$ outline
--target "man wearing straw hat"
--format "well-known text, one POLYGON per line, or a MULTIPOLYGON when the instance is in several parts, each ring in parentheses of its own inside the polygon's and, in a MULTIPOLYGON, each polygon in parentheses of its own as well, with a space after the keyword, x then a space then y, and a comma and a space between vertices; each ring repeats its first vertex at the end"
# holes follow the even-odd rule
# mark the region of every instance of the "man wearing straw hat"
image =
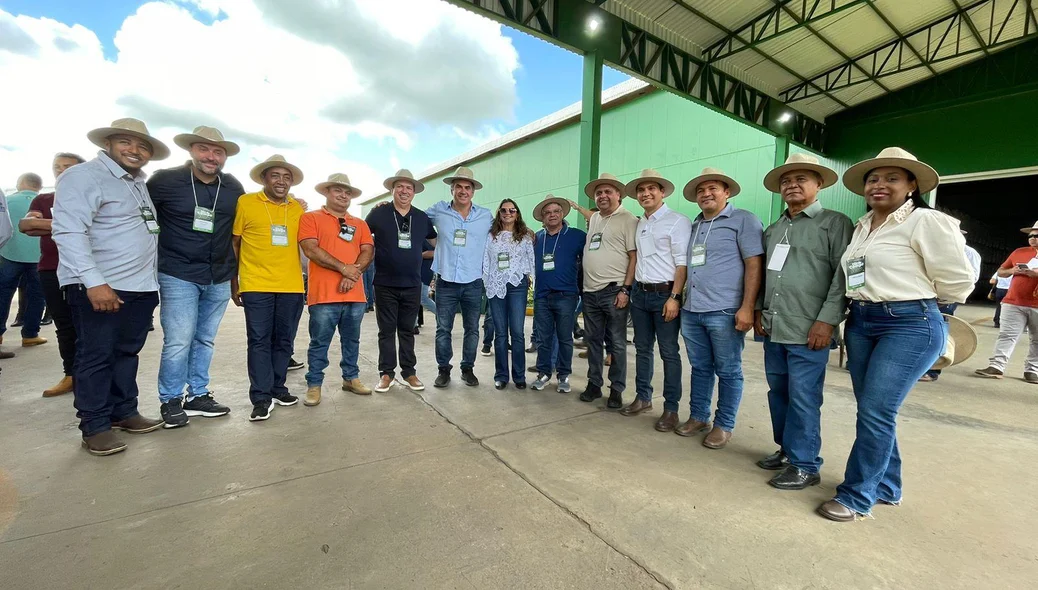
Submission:
POLYGON ((765 176, 763 184, 771 192, 780 194, 787 209, 764 232, 766 271, 754 314, 755 333, 764 338, 764 356, 774 440, 780 449, 757 463, 762 469, 781 471, 768 482, 778 489, 800 490, 820 482, 821 410, 826 369, 834 330, 843 320, 846 308, 844 273, 840 269, 840 261, 853 233, 853 223, 844 214, 824 208, 817 198, 819 191, 836 183, 838 174, 808 154, 791 154, 784 165, 776 167, 765 176))
POLYGON ((347 174, 337 173, 329 176, 327 181, 317 184, 314 190, 326 197, 326 206, 303 214, 300 220, 298 236, 301 248, 309 260, 307 299, 309 307, 309 326, 310 342, 308 352, 307 392, 303 403, 309 407, 320 404, 325 369, 328 365, 328 348, 337 328, 341 342, 342 390, 369 396, 372 391, 359 380, 358 358, 360 345, 360 329, 366 306, 362 273, 373 257, 374 245, 369 227, 365 221, 349 214, 348 209, 353 198, 362 192, 352 185, 347 174))
POLYGON ((461 363, 462 379, 467 386, 478 386, 478 381, 473 371, 479 340, 479 318, 484 288, 482 278, 483 253, 494 216, 489 209, 473 203, 474 194, 484 186, 474 178, 472 170, 466 167, 459 167, 453 175, 444 178, 444 183, 450 187, 452 201, 439 201, 426 211, 441 238, 437 240, 432 267, 438 278, 435 289, 437 307, 436 358, 439 373, 434 383, 435 387, 443 388, 449 384, 453 352, 451 334, 459 306, 462 314, 464 334, 461 363))
POLYGON ((247 358, 250 383, 249 395, 253 406, 250 421, 267 420, 274 405, 290 406, 298 403, 298 398, 290 393, 285 385, 289 362, 293 349, 293 341, 304 304, 304 289, 298 242, 299 221, 305 209, 289 194, 290 187, 303 182, 303 172, 280 155, 274 155, 250 170, 250 179, 264 187, 260 191, 242 195, 238 200, 232 233, 232 243, 238 263, 238 271, 231 281, 231 296, 236 305, 244 307, 248 342, 247 358))
POLYGON ((1024 331, 1030 334, 1030 345, 1024 368, 1023 378, 1027 383, 1038 384, 1038 221, 1033 226, 1020 229, 1028 238, 1028 246, 1013 251, 996 272, 999 277, 1012 277, 1008 291, 1001 304, 1000 331, 988 367, 974 371, 980 377, 1001 379, 1017 342, 1024 331))
POLYGON ((209 374, 216 334, 230 298, 230 281, 237 267, 231 242, 236 203, 245 190, 236 178, 222 171, 227 159, 240 151, 238 145, 225 139, 218 129, 199 125, 192 132, 174 136, 174 143, 188 152, 190 159, 183 166, 157 171, 147 184, 156 208, 156 218, 163 229, 158 240, 158 276, 161 300, 160 315, 164 338, 158 376, 160 412, 167 429, 187 425, 191 416, 215 417, 227 415, 230 409, 216 401, 209 386, 209 374))
POLYGON ((637 226, 637 258, 634 287, 631 298, 631 313, 635 332, 634 339, 636 351, 636 399, 619 413, 626 416, 634 416, 652 408, 652 379, 654 371, 654 347, 658 344, 664 372, 664 411, 654 428, 662 432, 673 430, 677 423, 677 412, 681 394, 681 360, 678 346, 680 303, 687 270, 687 249, 690 237, 691 223, 688 217, 669 208, 663 201, 674 192, 674 185, 653 169, 645 169, 641 175, 625 185, 625 195, 636 198, 644 213, 637 226))
POLYGON ((170 149, 150 135, 143 121, 127 118, 87 133, 90 141, 103 149, 94 160, 69 168, 58 178, 51 233, 59 251, 58 280, 65 291, 77 333, 74 384, 75 405, 85 448, 93 455, 108 455, 125 450, 126 446, 111 430, 116 429, 132 433, 148 433, 161 427, 163 421, 145 418, 137 410, 138 387, 136 381, 139 352, 144 346, 158 296, 156 257, 159 228, 142 168, 152 160, 168 158, 170 149))

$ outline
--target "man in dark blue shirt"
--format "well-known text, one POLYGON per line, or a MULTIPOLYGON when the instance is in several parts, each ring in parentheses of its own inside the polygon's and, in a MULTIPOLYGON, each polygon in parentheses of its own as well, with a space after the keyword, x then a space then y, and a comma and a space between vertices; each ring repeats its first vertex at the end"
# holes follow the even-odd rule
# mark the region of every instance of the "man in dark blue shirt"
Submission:
POLYGON ((419 312, 418 321, 415 328, 415 335, 419 334, 419 328, 424 325, 424 310, 428 310, 432 314, 435 320, 436 308, 435 302, 429 295, 430 285, 433 281, 434 275, 432 268, 435 248, 429 240, 423 240, 422 257, 423 258, 421 275, 422 285, 421 305, 419 312))
POLYGON ((190 160, 183 166, 156 172, 147 184, 161 232, 158 237, 158 278, 161 299, 160 316, 164 337, 158 379, 161 416, 167 429, 187 425, 191 416, 215 417, 229 414, 230 408, 216 402, 209 387, 209 371, 216 334, 231 295, 230 282, 237 265, 231 241, 237 201, 244 191, 240 181, 221 171, 227 158, 240 152, 236 143, 225 141, 221 131, 200 125, 192 133, 176 135, 173 142, 190 153, 190 160))
POLYGON ((558 336, 557 372, 559 393, 567 393, 571 390, 569 379, 571 373, 573 346, 573 328, 580 289, 581 262, 586 238, 586 232, 568 226, 563 220, 570 211, 569 201, 549 195, 534 208, 533 215, 535 219, 544 223, 544 229, 537 232, 535 246, 535 286, 534 321, 538 339, 537 367, 538 378, 530 387, 535 390, 543 390, 552 377, 552 362, 553 334, 558 336))

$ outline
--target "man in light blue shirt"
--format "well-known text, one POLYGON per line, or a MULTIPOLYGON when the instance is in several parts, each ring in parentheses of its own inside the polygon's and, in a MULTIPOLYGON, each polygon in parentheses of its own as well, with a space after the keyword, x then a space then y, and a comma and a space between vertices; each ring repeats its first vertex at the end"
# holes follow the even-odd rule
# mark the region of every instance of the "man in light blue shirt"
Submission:
MULTIPOLYGON (((40 249, 39 238, 16 232, 0 251, 0 342, 7 328, 7 322, 14 293, 18 290, 19 283, 24 279, 25 289, 24 315, 21 333, 23 347, 36 346, 48 342, 45 338, 39 337, 40 325, 45 305, 45 300, 37 269, 40 257, 40 249)), ((8 219, 23 219, 28 212, 30 204, 42 188, 42 177, 33 173, 27 173, 20 176, 17 181, 17 192, 6 197, 6 204, 9 215, 8 219)))
POLYGON ((443 180, 451 187, 452 200, 438 202, 425 211, 438 233, 433 261, 433 269, 437 276, 436 288, 437 324, 435 351, 439 372, 433 386, 440 388, 449 384, 453 353, 451 335, 456 314, 460 306, 463 318, 464 337, 461 366, 462 378, 466 385, 478 386, 473 370, 479 339, 479 318, 483 292, 482 269, 483 255, 493 218, 490 210, 472 203, 474 193, 482 187, 469 168, 460 167, 455 174, 443 180))

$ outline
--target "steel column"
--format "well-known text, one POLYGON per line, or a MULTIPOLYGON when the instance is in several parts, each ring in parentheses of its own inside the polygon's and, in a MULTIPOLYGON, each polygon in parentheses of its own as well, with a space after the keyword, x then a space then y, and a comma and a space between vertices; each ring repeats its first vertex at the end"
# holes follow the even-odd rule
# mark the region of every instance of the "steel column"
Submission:
MULTIPOLYGON (((580 145, 577 196, 577 201, 587 208, 593 206, 592 200, 583 193, 583 186, 599 176, 599 164, 601 121, 601 97, 603 70, 603 58, 597 51, 584 54, 583 63, 582 90, 582 105, 580 123, 580 145)), ((586 225, 581 216, 578 223, 582 229, 586 225)))
MULTIPOLYGON (((790 138, 786 135, 779 135, 775 137, 775 149, 774 166, 777 167, 785 163, 789 155, 790 143, 790 138)), ((765 224, 765 226, 769 225, 778 219, 784 209, 784 203, 779 193, 773 193, 770 219, 765 224)))

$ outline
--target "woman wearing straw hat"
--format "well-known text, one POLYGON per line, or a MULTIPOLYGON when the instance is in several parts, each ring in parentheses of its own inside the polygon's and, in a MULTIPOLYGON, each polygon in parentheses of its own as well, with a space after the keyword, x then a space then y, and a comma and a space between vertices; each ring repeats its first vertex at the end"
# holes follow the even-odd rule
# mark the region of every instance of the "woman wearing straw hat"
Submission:
POLYGON ((851 166, 842 178, 846 188, 864 197, 871 211, 859 219, 849 245, 841 261, 846 278, 847 296, 851 302, 845 333, 849 357, 848 366, 857 403, 856 438, 847 462, 844 481, 838 486, 836 496, 818 507, 819 515, 843 523, 870 514, 875 503, 901 504, 901 460, 896 439, 897 412, 914 383, 933 365, 945 348, 949 328, 937 308, 937 300, 963 303, 973 288, 972 272, 964 253, 965 242, 955 219, 930 208, 922 196, 940 183, 936 171, 902 148, 885 148, 877 157, 851 166))

